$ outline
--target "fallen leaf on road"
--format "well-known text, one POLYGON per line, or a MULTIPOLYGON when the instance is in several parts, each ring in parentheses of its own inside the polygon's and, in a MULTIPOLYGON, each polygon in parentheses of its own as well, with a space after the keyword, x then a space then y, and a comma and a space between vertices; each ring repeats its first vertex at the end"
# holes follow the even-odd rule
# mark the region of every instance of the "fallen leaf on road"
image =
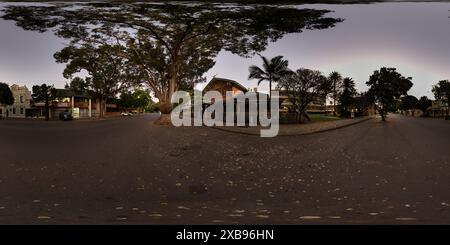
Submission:
POLYGON ((147 216, 154 217, 161 217, 164 215, 158 214, 150 214, 147 216))
POLYGON ((334 219, 341 219, 341 216, 330 216, 327 218, 334 219))
POLYGON ((321 217, 319 216, 301 216, 300 219, 307 219, 305 220, 314 219, 321 219, 321 217))
POLYGON ((129 218, 126 216, 118 216, 117 215, 116 220, 123 221, 127 220, 129 218))
POLYGON ((241 217, 244 215, 240 214, 230 214, 227 216, 232 217, 241 217))
POLYGON ((403 221, 414 221, 418 219, 415 218, 401 217, 397 218, 396 219, 396 220, 403 221))

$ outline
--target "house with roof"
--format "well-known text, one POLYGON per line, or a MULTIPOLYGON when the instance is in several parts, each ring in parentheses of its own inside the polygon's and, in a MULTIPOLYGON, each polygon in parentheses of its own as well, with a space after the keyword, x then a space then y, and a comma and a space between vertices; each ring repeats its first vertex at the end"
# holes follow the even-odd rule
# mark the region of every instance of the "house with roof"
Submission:
POLYGON ((235 96, 239 93, 245 93, 249 90, 239 83, 235 81, 230 79, 221 78, 213 77, 203 90, 203 94, 209 91, 217 91, 221 93, 224 101, 226 98, 226 93, 227 91, 231 91, 233 95, 234 96, 235 96))
POLYGON ((432 105, 428 108, 427 109, 427 115, 429 115, 431 117, 444 117, 450 114, 449 110, 449 106, 445 101, 441 100, 434 100, 433 102, 432 100, 432 105))
MULTIPOLYGON (((260 106, 259 101, 262 96, 266 97, 266 101, 269 101, 268 97, 269 95, 265 93, 257 92, 257 89, 248 89, 239 83, 233 80, 221 78, 214 77, 207 85, 203 90, 203 94, 209 91, 218 91, 222 96, 224 103, 226 100, 226 92, 231 90, 235 106, 235 112, 239 112, 239 108, 236 105, 238 96, 249 91, 256 92, 256 99, 258 106, 260 106)), ((314 99, 314 101, 309 104, 306 111, 309 113, 326 113, 326 97, 319 97, 314 99)), ((289 114, 289 109, 292 105, 288 97, 283 91, 279 91, 279 103, 280 113, 285 114, 289 114)), ((249 101, 247 99, 245 103, 246 115, 249 107, 249 101)), ((267 110, 270 111, 270 106, 271 105, 267 104, 267 110)), ((209 103, 203 103, 204 109, 209 103)), ((248 120, 248 114, 245 119, 248 120)))
MULTIPOLYGON (((60 112, 71 112, 74 118, 84 118, 97 117, 99 113, 100 109, 100 105, 98 101, 86 92, 76 92, 70 89, 56 89, 56 98, 50 102, 50 118, 54 119, 59 117, 60 112)), ((44 117, 45 113, 45 102, 34 102, 31 111, 32 111, 30 116, 40 117, 44 117)), ((118 115, 120 112, 118 106, 113 101, 109 100, 106 105, 106 116, 118 115)))
MULTIPOLYGON (((211 80, 203 90, 203 93, 210 91, 218 91, 221 93, 224 100, 226 99, 226 91, 232 91, 233 97, 240 93, 245 93, 249 91, 249 90, 239 83, 233 80, 222 78, 213 77, 211 80)), ((307 112, 312 113, 322 113, 326 112, 326 97, 317 97, 313 102, 308 105, 307 112)), ((283 91, 279 91, 280 93, 279 98, 280 108, 280 112, 287 112, 289 107, 289 106, 293 105, 289 101, 288 96, 283 93, 283 91)), ((257 92, 256 88, 251 90, 257 93, 258 101, 260 96, 269 96, 263 93, 257 92)))

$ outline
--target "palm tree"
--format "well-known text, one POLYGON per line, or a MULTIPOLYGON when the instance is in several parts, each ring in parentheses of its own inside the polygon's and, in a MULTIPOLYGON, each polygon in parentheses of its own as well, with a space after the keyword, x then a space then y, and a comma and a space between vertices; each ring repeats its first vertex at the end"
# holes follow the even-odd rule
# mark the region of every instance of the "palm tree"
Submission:
POLYGON ((328 78, 332 83, 333 92, 332 96, 333 100, 333 115, 336 115, 336 101, 338 98, 338 91, 337 91, 341 86, 342 81, 342 77, 340 73, 335 71, 334 71, 329 74, 328 78))
POLYGON ((262 69, 254 65, 249 67, 249 79, 258 79, 258 85, 263 81, 269 81, 269 98, 271 98, 272 82, 276 82, 282 77, 292 72, 288 67, 288 60, 283 60, 283 56, 279 56, 273 57, 270 61, 265 57, 260 55, 263 61, 263 65, 262 69))
POLYGON ((354 106, 355 97, 357 94, 357 92, 355 88, 355 83, 352 78, 347 77, 342 80, 342 92, 339 96, 339 100, 341 105, 341 116, 346 115, 344 116, 348 116, 350 112, 350 108, 353 104, 354 106))

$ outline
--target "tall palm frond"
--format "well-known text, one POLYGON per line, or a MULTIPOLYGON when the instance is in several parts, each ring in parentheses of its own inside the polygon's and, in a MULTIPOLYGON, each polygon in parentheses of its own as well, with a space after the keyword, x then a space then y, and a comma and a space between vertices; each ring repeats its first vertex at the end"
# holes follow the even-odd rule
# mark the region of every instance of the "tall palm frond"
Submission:
POLYGON ((253 65, 249 67, 249 79, 258 79, 258 85, 263 81, 269 81, 269 95, 271 98, 272 83, 277 81, 284 76, 285 76, 293 72, 288 68, 288 61, 283 59, 283 56, 278 56, 274 57, 270 60, 263 56, 259 55, 263 62, 262 68, 253 65))
POLYGON ((250 66, 249 69, 249 79, 258 79, 258 87, 262 81, 267 80, 269 79, 269 75, 267 73, 257 66, 250 66))
POLYGON ((329 74, 328 78, 331 82, 333 87, 333 92, 332 96, 333 100, 333 108, 334 106, 333 114, 336 115, 336 102, 338 95, 338 89, 340 89, 342 81, 342 75, 338 72, 334 71, 329 74))

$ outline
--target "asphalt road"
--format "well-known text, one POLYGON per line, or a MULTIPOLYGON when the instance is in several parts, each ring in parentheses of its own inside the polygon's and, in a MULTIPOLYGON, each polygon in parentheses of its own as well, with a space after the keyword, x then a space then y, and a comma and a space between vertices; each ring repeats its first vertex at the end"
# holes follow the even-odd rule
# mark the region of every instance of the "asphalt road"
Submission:
POLYGON ((412 118, 390 115, 386 124, 374 119, 342 129, 304 136, 287 136, 268 139, 225 132, 213 128, 158 126, 151 124, 157 115, 97 121, 63 122, 21 121, 0 120, 0 224, 209 224, 214 223, 239 224, 358 224, 362 223, 377 224, 450 224, 450 122, 437 119, 412 118))

